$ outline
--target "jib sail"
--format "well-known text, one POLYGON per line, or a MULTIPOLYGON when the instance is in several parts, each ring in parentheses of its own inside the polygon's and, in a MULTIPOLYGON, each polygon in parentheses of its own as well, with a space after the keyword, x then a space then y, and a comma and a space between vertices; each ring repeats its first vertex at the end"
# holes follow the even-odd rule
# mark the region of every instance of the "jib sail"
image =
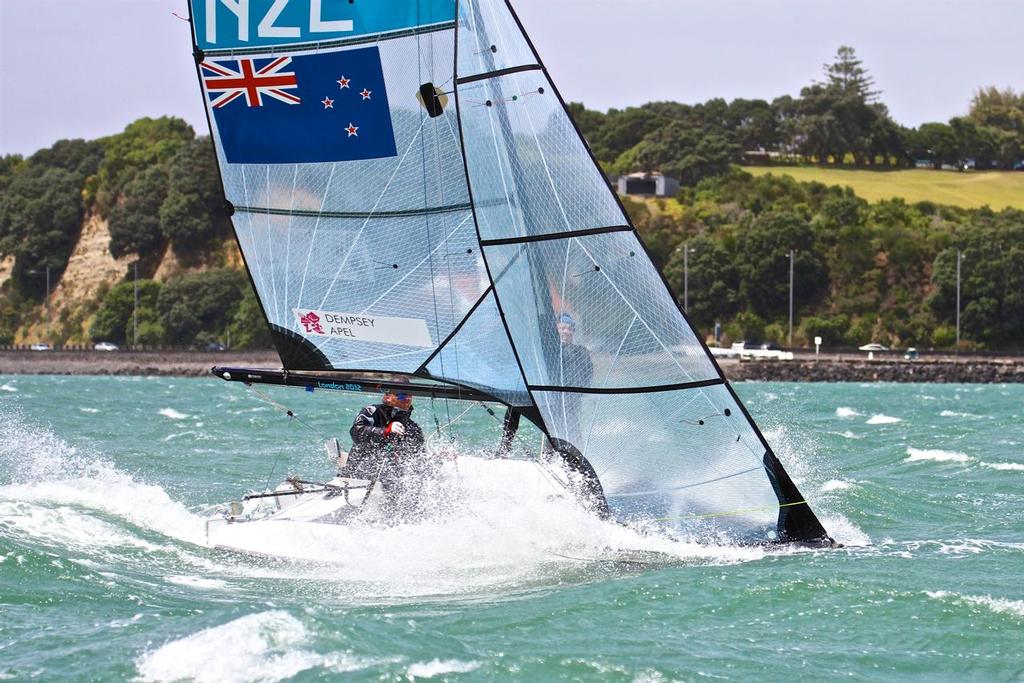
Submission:
POLYGON ((595 473, 610 513, 621 519, 654 519, 681 528, 705 527, 765 538, 812 540, 826 535, 684 316, 570 118, 545 69, 509 4, 503 0, 393 0, 386 3, 259 0, 191 0, 197 63, 235 231, 285 368, 293 370, 386 371, 428 377, 475 389, 519 409, 545 431, 555 448, 595 473))

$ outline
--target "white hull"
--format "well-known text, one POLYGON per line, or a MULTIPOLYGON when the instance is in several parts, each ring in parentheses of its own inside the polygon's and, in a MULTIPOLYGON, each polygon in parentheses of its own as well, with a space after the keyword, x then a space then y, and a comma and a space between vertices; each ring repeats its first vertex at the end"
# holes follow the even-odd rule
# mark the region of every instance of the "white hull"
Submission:
MULTIPOLYGON (((384 495, 380 484, 370 487, 371 481, 339 477, 321 483, 305 482, 291 477, 269 492, 249 495, 240 502, 234 502, 206 520, 206 539, 208 546, 245 552, 266 554, 263 537, 277 535, 288 529, 288 533, 316 536, 327 527, 356 525, 363 526, 387 525, 395 522, 382 514, 384 495)), ((444 514, 463 493, 462 481, 489 482, 494 486, 512 491, 518 496, 568 499, 571 495, 566 489, 566 473, 559 468, 522 460, 461 457, 455 462, 446 464, 441 476, 421 483, 416 492, 420 507, 429 511, 434 518, 444 514)))

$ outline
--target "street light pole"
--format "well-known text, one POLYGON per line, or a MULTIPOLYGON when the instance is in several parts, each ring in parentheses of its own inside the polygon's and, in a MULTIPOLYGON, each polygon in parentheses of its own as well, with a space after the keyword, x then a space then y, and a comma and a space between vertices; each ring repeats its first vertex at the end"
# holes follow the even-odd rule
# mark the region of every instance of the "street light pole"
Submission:
POLYGON ((133 351, 137 344, 137 320, 138 298, 138 259, 134 263, 133 309, 133 326, 132 347, 133 351))
POLYGON ((684 299, 683 306, 684 312, 688 312, 688 255, 689 251, 688 244, 684 243, 683 247, 684 253, 684 299))
POLYGON ((789 318, 788 341, 788 345, 791 349, 793 345, 793 313, 794 291, 794 267, 795 251, 791 249, 789 253, 789 301, 789 318))
POLYGON ((46 299, 45 303, 46 323, 46 331, 47 343, 51 343, 51 338, 50 321, 51 317, 50 312, 50 268, 48 265, 45 270, 46 272, 46 299))
POLYGON ((955 353, 959 354, 960 344, 960 321, 961 299, 961 272, 962 252, 959 248, 957 251, 956 272, 956 344, 955 353))

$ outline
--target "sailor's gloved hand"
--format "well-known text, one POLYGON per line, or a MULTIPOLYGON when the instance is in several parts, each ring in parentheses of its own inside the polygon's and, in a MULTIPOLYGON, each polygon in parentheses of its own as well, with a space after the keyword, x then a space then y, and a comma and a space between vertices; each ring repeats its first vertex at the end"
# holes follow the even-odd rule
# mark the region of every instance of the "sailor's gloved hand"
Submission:
POLYGON ((405 427, 401 422, 393 421, 387 425, 384 431, 384 438, 399 437, 403 437, 405 434, 405 427))

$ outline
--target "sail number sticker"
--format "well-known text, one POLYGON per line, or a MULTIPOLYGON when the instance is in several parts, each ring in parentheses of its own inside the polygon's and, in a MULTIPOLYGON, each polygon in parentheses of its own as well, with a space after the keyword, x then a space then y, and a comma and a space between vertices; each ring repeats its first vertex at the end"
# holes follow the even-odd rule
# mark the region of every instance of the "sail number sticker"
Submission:
POLYGON ((296 320, 302 331, 308 335, 323 336, 352 341, 371 342, 428 348, 434 346, 425 320, 332 312, 306 309, 293 309, 296 320))

